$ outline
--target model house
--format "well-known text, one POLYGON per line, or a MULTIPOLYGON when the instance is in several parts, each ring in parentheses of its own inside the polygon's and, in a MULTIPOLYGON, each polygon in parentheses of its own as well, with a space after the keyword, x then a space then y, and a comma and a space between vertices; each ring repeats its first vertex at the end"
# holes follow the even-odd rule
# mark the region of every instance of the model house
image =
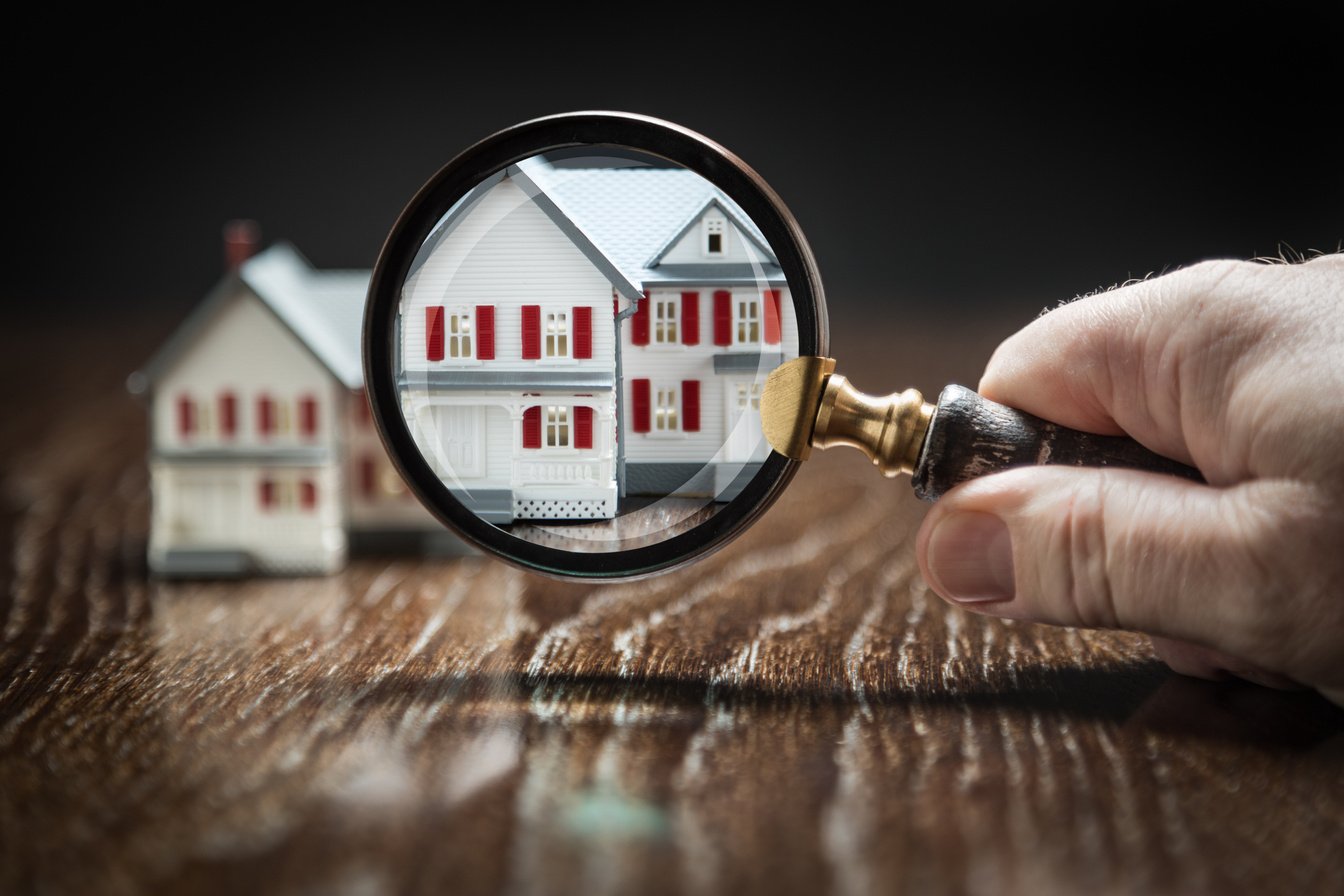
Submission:
POLYGON ((233 268, 129 386, 149 398, 152 507, 148 560, 152 571, 168 575, 306 574, 331 572, 343 566, 351 542, 442 537, 443 528, 411 497, 387 459, 372 423, 364 395, 360 353, 362 314, 369 276, 367 271, 317 271, 291 246, 280 244, 252 257, 245 244, 233 246, 233 268))
POLYGON ((403 411, 432 466, 457 497, 490 522, 613 518, 627 496, 689 496, 730 500, 754 474, 769 451, 760 430, 759 393, 767 372, 797 353, 797 327, 789 292, 776 258, 755 226, 730 199, 693 172, 678 169, 556 167, 534 158, 481 185, 440 222, 413 263, 401 299, 399 324, 403 411))

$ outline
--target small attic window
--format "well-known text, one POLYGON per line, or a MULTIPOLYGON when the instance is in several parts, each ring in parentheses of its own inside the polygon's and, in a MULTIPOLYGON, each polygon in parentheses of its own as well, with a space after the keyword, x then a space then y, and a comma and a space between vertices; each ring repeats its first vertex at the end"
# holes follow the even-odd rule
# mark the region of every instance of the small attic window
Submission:
POLYGON ((705 247, 705 254, 711 256, 719 256, 723 254, 724 248, 724 234, 725 222, 722 217, 715 215, 709 215, 704 219, 705 247))

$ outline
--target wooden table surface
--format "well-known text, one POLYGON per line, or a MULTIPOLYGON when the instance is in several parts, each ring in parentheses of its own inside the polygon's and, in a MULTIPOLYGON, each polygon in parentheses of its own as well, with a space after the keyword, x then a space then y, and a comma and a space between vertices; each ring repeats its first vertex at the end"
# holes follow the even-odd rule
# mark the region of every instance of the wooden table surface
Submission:
MULTIPOLYGON (((1344 714, 1315 696, 1185 680, 1166 671, 1139 637, 1036 627, 978 618, 943 605, 919 580, 911 540, 923 511, 906 483, 882 481, 856 452, 819 454, 762 522, 728 549, 683 571, 639 583, 596 587, 541 579, 484 558, 360 557, 334 578, 178 584, 147 579, 143 558, 148 508, 143 412, 120 384, 166 332, 166 322, 71 333, 64 323, 5 322, 0 370, 8 399, 0 438, 0 893, 926 893, 1339 893, 1344 879, 1344 714)), ((925 389, 973 375, 1006 325, 953 347, 944 333, 905 342, 905 370, 925 389)), ((860 387, 895 388, 890 357, 854 335, 836 343, 860 387)))

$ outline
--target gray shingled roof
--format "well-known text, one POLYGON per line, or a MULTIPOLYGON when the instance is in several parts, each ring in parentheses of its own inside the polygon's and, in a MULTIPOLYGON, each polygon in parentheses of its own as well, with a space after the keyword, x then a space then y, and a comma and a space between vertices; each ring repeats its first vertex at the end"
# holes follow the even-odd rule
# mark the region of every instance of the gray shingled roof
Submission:
POLYGON ((774 257, 758 228, 736 203, 701 176, 689 170, 640 167, 616 168, 555 168, 541 162, 521 165, 526 175, 551 198, 558 208, 619 268, 637 284, 659 279, 652 266, 712 203, 717 203, 767 256, 774 257))
POLYGON ((339 380, 351 389, 363 386, 361 351, 362 318, 370 276, 366 270, 316 270, 291 244, 279 243, 249 260, 241 269, 242 279, 310 349, 339 380))
POLYGON ((200 304, 140 373, 127 382, 134 392, 142 391, 173 364, 212 323, 220 306, 237 297, 240 284, 251 292, 285 325, 342 384, 354 390, 363 386, 361 351, 362 314, 371 272, 360 270, 316 270, 291 244, 281 242, 246 261, 238 273, 227 278, 200 304))

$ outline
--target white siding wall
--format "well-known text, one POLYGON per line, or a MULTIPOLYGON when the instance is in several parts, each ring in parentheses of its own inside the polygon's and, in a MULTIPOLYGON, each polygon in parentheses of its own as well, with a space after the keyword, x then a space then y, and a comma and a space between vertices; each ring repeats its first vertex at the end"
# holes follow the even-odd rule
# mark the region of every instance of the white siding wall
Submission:
POLYGON ((340 428, 341 400, 344 392, 329 373, 288 329, 250 293, 244 292, 224 307, 197 340, 156 383, 152 412, 152 438, 156 450, 200 449, 211 450, 241 446, 256 447, 334 446, 340 428), (258 431, 257 398, 263 393, 284 404, 288 418, 288 434, 277 434, 263 440, 258 431), (178 398, 183 395, 191 396, 209 421, 207 433, 181 438, 178 429, 178 398), (236 395, 237 430, 232 440, 219 436, 219 396, 226 391, 236 395), (318 398, 317 435, 311 440, 300 435, 298 401, 307 394, 318 398))
MULTIPOLYGON (((459 475, 440 469, 449 485, 507 490, 518 485, 519 464, 559 456, 549 450, 521 450, 521 415, 523 406, 551 404, 589 404, 599 409, 594 424, 594 446, 591 450, 567 452, 567 457, 610 462, 614 454, 609 438, 602 438, 603 419, 609 429, 610 414, 602 411, 613 400, 609 392, 595 391, 591 398, 580 398, 571 393, 524 398, 525 388, 507 393, 438 391, 415 380, 416 371, 459 370, 524 374, 539 371, 598 371, 613 376, 615 340, 611 283, 563 232, 510 180, 496 185, 437 247, 405 287, 401 304, 403 363, 412 383, 402 401, 419 440, 429 445, 442 426, 439 409, 451 406, 483 407, 485 467, 482 475, 459 475), (495 311, 495 360, 446 358, 438 363, 425 359, 425 307, 443 305, 447 314, 456 306, 494 305, 495 311), (540 304, 543 320, 550 309, 568 314, 570 359, 546 359, 544 330, 541 360, 522 359, 521 306, 540 304), (585 306, 592 308, 592 359, 573 359, 574 325, 572 307, 585 306)), ((473 325, 473 340, 479 340, 479 326, 473 325)))
POLYGON ((485 409, 486 443, 486 470, 485 481, 507 485, 510 481, 513 455, 521 443, 518 429, 521 425, 521 416, 514 417, 509 408, 488 405, 485 409))
POLYGON ((725 217, 724 248, 722 255, 708 255, 705 251, 706 243, 703 218, 695 223, 662 258, 661 264, 688 264, 765 262, 765 258, 751 242, 744 238, 731 219, 725 217))
POLYGON ((405 286, 401 305, 403 326, 403 364, 408 371, 463 368, 508 371, 547 369, 613 369, 612 289, 609 281, 547 216, 511 181, 505 180, 493 188, 437 248, 405 286), (495 305, 495 361, 445 359, 441 362, 427 362, 425 355, 425 307, 433 305, 472 307, 479 304, 495 305), (592 307, 593 359, 585 361, 522 360, 521 305, 541 304, 543 317, 549 307, 568 312, 574 305, 592 307))
MULTIPOLYGON (((685 420, 680 407, 680 385, 682 380, 697 379, 701 382, 700 433, 679 432, 670 435, 653 432, 643 434, 627 429, 626 456, 628 462, 706 462, 713 459, 725 442, 730 422, 727 412, 726 382, 752 377, 752 373, 715 374, 713 358, 716 354, 751 351, 753 347, 738 345, 726 348, 714 345, 713 286, 660 289, 651 290, 651 300, 668 299, 679 303, 682 291, 699 292, 699 345, 661 345, 654 342, 655 322, 650 311, 650 345, 640 346, 632 344, 630 323, 624 325, 622 334, 625 375, 625 407, 628 415, 632 412, 632 381, 637 378, 649 378, 654 401, 659 385, 664 383, 678 388, 679 424, 685 420)), ((753 349, 767 353, 782 352, 786 360, 798 356, 798 326, 790 291, 781 288, 781 342, 779 346, 757 345, 753 349)), ((762 302, 762 289, 734 287, 729 289, 734 298, 753 298, 762 302)), ((768 362, 753 377, 762 384, 774 365, 768 362)), ((757 434, 753 440, 760 446, 765 446, 763 435, 757 434)), ((766 450, 758 448, 756 454, 763 457, 766 450)))
MULTIPOLYGON (((435 394, 415 392, 405 395, 403 410, 414 422, 413 432, 431 435, 422 443, 430 447, 427 456, 431 467, 452 487, 513 489, 525 484, 521 479, 518 463, 569 462, 603 462, 606 478, 614 477, 613 399, 609 391, 583 396, 549 393, 531 396, 465 395, 454 392, 435 394), (521 420, 525 407, 547 405, 586 406, 594 409, 592 449, 562 448, 525 449, 521 447, 521 420), (442 431, 441 415, 459 407, 482 408, 484 464, 479 475, 469 475, 440 461, 432 434, 442 431)), ((569 437, 573 439, 574 421, 571 413, 569 437)))
POLYGON ((347 399, 347 428, 344 466, 350 528, 361 531, 395 530, 436 530, 443 528, 409 491, 388 458, 375 429, 363 392, 355 391, 347 399), (365 488, 365 464, 371 464, 371 491, 365 488))
POLYGON ((161 560, 169 549, 246 551, 265 572, 328 572, 337 570, 345 561, 346 539, 343 526, 343 499, 340 469, 335 463, 313 466, 269 465, 241 462, 156 462, 151 463, 153 503, 149 556, 151 568, 162 568, 161 560), (300 505, 300 482, 312 482, 317 500, 311 509, 300 505), (262 507, 262 481, 273 481, 277 500, 270 508, 262 507))

